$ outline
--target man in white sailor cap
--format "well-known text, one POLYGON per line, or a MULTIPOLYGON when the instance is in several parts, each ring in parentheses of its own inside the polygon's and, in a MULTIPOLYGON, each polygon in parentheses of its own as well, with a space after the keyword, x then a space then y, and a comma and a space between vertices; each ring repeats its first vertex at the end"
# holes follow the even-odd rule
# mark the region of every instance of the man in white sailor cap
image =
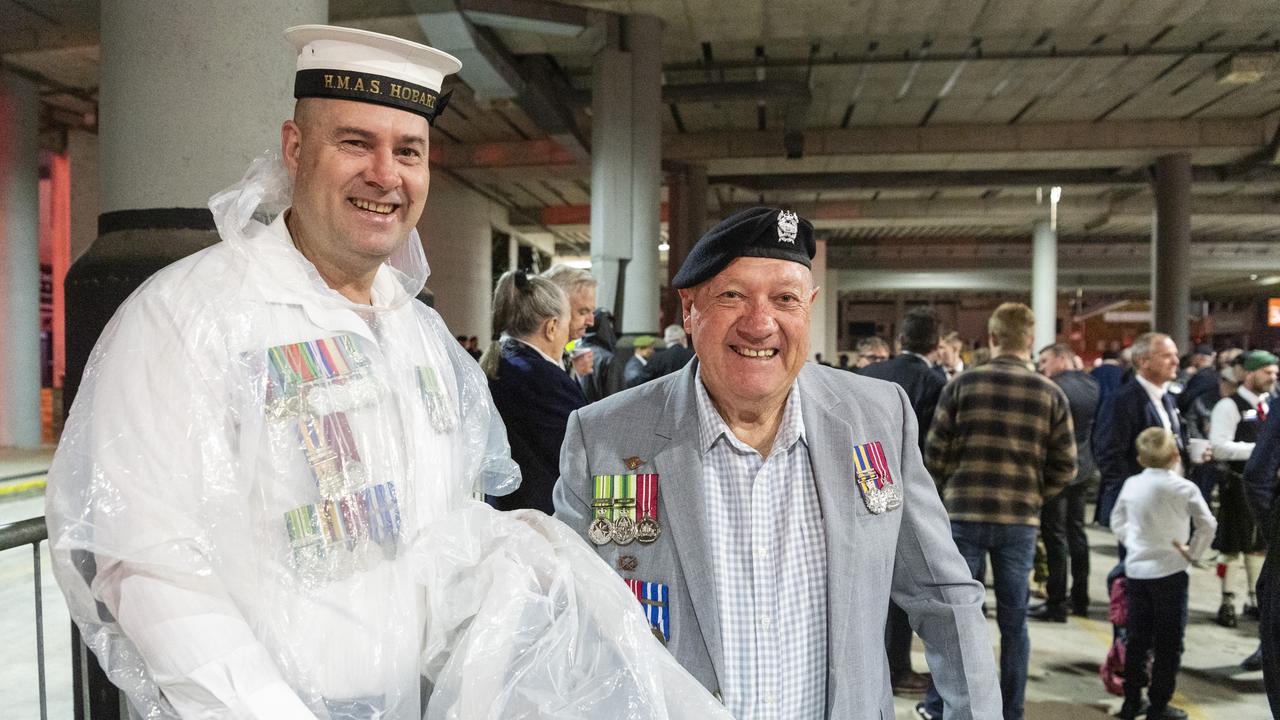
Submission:
POLYGON ((295 116, 282 125, 281 157, 258 160, 242 182, 210 200, 222 241, 151 277, 118 312, 96 348, 49 475, 47 510, 56 574, 84 637, 141 717, 422 718, 421 653, 424 602, 409 552, 433 519, 478 491, 498 492, 518 478, 482 376, 434 311, 415 301, 428 272, 416 227, 427 197, 429 126, 445 104, 440 84, 461 65, 454 57, 418 44, 360 30, 302 25, 286 32, 298 52, 295 116))

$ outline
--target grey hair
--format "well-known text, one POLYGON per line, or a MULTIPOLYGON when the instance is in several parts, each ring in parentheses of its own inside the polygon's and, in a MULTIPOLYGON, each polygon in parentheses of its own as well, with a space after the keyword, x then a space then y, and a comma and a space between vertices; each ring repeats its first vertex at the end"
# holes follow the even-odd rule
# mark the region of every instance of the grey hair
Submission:
POLYGON ((1170 337, 1166 334, 1157 332, 1149 332, 1141 335, 1135 339, 1129 349, 1132 361, 1135 366, 1141 361, 1138 359, 1144 357, 1150 354, 1152 350, 1152 346, 1161 341, 1170 337))
POLYGON ((1076 353, 1069 343, 1055 343, 1044 347, 1038 352, 1043 353, 1049 353, 1055 357, 1062 358, 1066 358, 1070 359, 1076 357, 1076 353))
POLYGON ((585 287, 595 288, 598 283, 588 270, 574 267, 561 263, 557 263, 542 273, 541 277, 551 281, 561 288, 566 295, 572 295, 585 287))
POLYGON ((686 332, 679 324, 671 324, 664 329, 664 342, 670 345, 676 343, 683 343, 686 337, 686 332))

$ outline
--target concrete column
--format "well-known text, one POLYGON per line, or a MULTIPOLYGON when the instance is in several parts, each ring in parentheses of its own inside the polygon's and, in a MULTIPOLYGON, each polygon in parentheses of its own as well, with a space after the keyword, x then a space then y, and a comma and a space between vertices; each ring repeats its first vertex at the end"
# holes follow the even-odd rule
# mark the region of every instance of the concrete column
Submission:
POLYGON ((279 149, 280 123, 291 115, 294 53, 282 32, 293 24, 327 22, 328 0, 267 0, 251 3, 223 3, 200 0, 103 0, 101 8, 100 148, 102 212, 148 208, 204 208, 209 196, 240 178, 251 160, 266 150, 279 149))
POLYGON ((453 334, 475 335, 486 346, 491 336, 492 270, 492 245, 493 227, 507 226, 506 209, 438 174, 433 177, 425 209, 418 226, 431 270, 427 285, 434 295, 435 307, 453 334))
POLYGON ((834 365, 837 361, 832 355, 827 343, 827 306, 836 302, 832 288, 823 287, 827 276, 827 239, 817 239, 815 256, 812 261, 811 271, 814 285, 820 287, 819 292, 810 313, 810 328, 809 339, 810 345, 808 359, 813 359, 816 354, 821 353, 825 361, 834 365))
POLYGON ((1057 235, 1049 220, 1037 220, 1033 225, 1032 293, 1032 308, 1035 319, 1033 349, 1033 355, 1041 348, 1056 342, 1057 298, 1057 235))
POLYGON ((656 16, 634 15, 626 18, 625 40, 631 56, 632 88, 631 106, 632 186, 630 198, 632 205, 632 260, 626 269, 626 294, 621 322, 624 333, 659 333, 659 280, 658 273, 661 203, 661 114, 664 109, 661 99, 662 23, 656 16))
POLYGON ((680 323, 680 304, 675 291, 670 289, 671 283, 690 251, 700 237, 706 224, 707 177, 705 167, 699 166, 682 166, 679 171, 670 173, 668 177, 668 242, 669 246, 665 284, 669 291, 662 298, 663 315, 670 322, 680 323))
POLYGON ((1188 350, 1188 308, 1190 296, 1190 251, 1191 167, 1189 154, 1182 153, 1161 156, 1155 164, 1155 208, 1153 221, 1152 286, 1153 330, 1169 334, 1181 352, 1188 350))
POLYGON ((265 0, 255 3, 215 3, 202 0, 102 0, 100 12, 100 105, 96 160, 99 176, 97 238, 66 275, 67 379, 63 403, 70 403, 78 386, 84 360, 115 308, 148 276, 171 262, 218 240, 206 204, 212 194, 241 178, 250 161, 267 150, 279 150, 279 125, 292 114, 295 55, 282 34, 289 25, 327 22, 328 0, 265 0))
POLYGON ((598 282, 597 304, 617 314, 622 300, 618 289, 624 274, 620 272, 630 260, 632 252, 630 187, 631 183, 631 117, 630 113, 631 79, 629 55, 616 47, 606 46, 594 58, 592 86, 592 156, 591 249, 592 271, 598 282))
POLYGON ((41 444, 40 388, 39 239, 38 98, 35 85, 0 69, 0 311, 3 315, 6 329, 0 348, 0 446, 33 447, 41 444))
POLYGON ((658 257, 661 175, 661 22, 652 16, 629 16, 623 20, 621 37, 598 53, 593 67, 592 202, 592 266, 599 283, 597 302, 618 315, 623 333, 649 333, 658 331, 658 257))

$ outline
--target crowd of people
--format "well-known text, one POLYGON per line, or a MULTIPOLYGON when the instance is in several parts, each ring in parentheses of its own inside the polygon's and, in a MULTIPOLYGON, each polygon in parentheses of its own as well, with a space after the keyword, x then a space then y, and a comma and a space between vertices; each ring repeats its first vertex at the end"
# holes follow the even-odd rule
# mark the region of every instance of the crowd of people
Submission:
MULTIPOLYGON (((1120 716, 1185 717, 1169 704, 1178 667, 1186 618, 1188 567, 1205 563, 1214 568, 1223 593, 1216 623, 1235 628, 1240 615, 1259 620, 1258 588, 1275 502, 1277 451, 1259 441, 1276 433, 1262 430, 1279 392, 1275 353, 1198 345, 1181 357, 1171 338, 1158 332, 1142 335, 1121 352, 1104 352, 1089 371, 1069 343, 1041 347, 1033 367, 1053 384, 1033 379, 1029 344, 1012 345, 993 334, 983 354, 973 350, 966 365, 957 333, 939 334, 934 313, 921 308, 905 314, 895 356, 884 338, 868 337, 856 341, 852 359, 842 353, 838 367, 901 384, 916 409, 925 461, 945 498, 957 545, 981 580, 990 555, 1001 638, 1001 679, 1007 718, 1025 683, 1027 648, 1025 619, 1060 623, 1091 612, 1086 504, 1096 504, 1094 522, 1115 532, 1121 562, 1109 573, 1108 584, 1119 581, 1128 600, 1128 623, 1116 632, 1130 659, 1118 666, 1126 699, 1120 716), (1040 576, 1042 604, 1027 606, 1028 580, 1040 576), (1140 690, 1150 684, 1148 705, 1140 703, 1140 690), (1149 678, 1144 659, 1154 652, 1149 678), (1244 569, 1243 589, 1236 571, 1244 569)), ((906 655, 911 631, 891 614, 886 643, 896 691, 909 691, 916 682, 906 655)), ((1240 664, 1245 671, 1263 669, 1267 636, 1260 625, 1263 643, 1240 664)), ((941 706, 931 696, 917 710, 923 718, 941 717, 941 706)), ((992 328, 1006 328, 1013 312, 1002 306, 992 317, 992 328)), ((1024 308, 1020 323, 1032 322, 1024 308)))
MULTIPOLYGON (((894 694, 921 695, 920 718, 1022 720, 1030 651, 1027 617, 1053 622, 1090 611, 1084 510, 1097 482, 1098 521, 1116 532, 1121 561, 1111 574, 1127 599, 1122 717, 1185 718, 1170 704, 1181 651, 1188 567, 1215 537, 1227 624, 1236 620, 1230 565, 1240 555, 1251 583, 1273 521, 1280 422, 1271 411, 1277 367, 1271 353, 1199 353, 1181 368, 1172 339, 1154 332, 1135 339, 1128 356, 1086 372, 1069 345, 1033 349, 1035 317, 1026 304, 1000 304, 972 354, 925 309, 908 312, 894 347, 882 338, 860 340, 848 371, 808 362, 816 245, 812 223, 789 210, 756 206, 728 216, 697 241, 673 278, 682 317, 657 337, 619 336, 589 271, 563 266, 503 273, 492 296, 495 339, 481 354, 475 338, 452 335, 437 312, 415 301, 429 274, 417 228, 428 189, 428 128, 447 103, 440 84, 460 63, 444 52, 376 33, 317 25, 288 30, 297 51, 294 116, 283 123, 281 155, 257 161, 241 182, 210 200, 222 241, 160 272, 123 305, 96 349, 48 477, 47 514, 55 572, 82 636, 140 716, 282 718, 600 717, 763 720, 892 718, 894 694), (1045 604, 1027 607, 1039 535, 1048 565, 1045 604), (984 583, 990 560, 1000 641, 998 664, 988 641, 984 583), (912 634, 923 638, 929 674, 911 667, 912 634)), ((1272 637, 1271 562, 1240 613, 1259 612, 1268 683, 1279 652, 1272 637)))

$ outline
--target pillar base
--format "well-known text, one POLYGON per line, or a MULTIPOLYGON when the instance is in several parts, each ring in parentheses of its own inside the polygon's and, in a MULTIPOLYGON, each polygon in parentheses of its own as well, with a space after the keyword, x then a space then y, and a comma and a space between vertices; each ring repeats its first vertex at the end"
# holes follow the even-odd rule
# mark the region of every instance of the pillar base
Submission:
POLYGON ((136 288, 157 271, 178 260, 219 241, 211 213, 205 208, 166 208, 158 209, 118 211, 99 216, 99 235, 87 251, 70 266, 65 279, 66 365, 63 398, 64 417, 72 404, 90 354, 102 331, 118 308, 136 288))

